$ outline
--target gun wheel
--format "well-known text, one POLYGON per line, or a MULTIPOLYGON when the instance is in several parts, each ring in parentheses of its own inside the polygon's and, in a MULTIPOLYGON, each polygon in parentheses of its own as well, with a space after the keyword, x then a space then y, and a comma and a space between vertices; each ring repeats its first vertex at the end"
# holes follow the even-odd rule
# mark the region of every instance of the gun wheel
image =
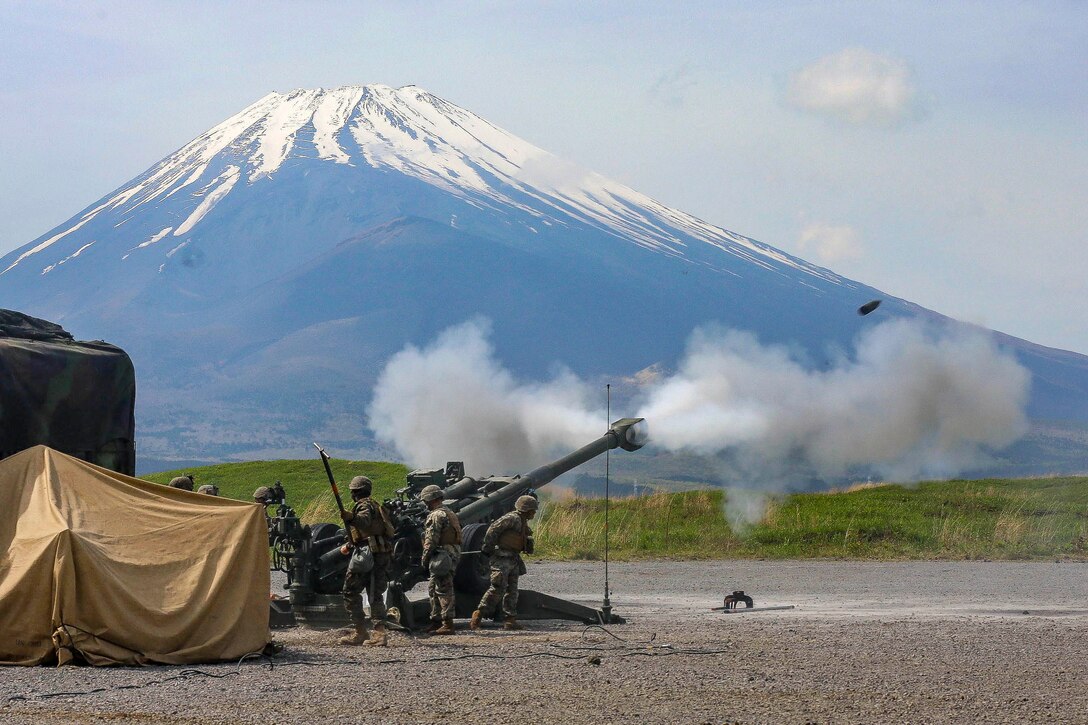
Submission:
MULTIPOLYGON (((490 572, 489 557, 482 554, 468 554, 462 556, 454 576, 456 589, 473 594, 482 594, 490 586, 490 572)), ((483 523, 478 523, 465 526, 462 531, 462 550, 469 551, 478 551, 483 542, 488 525, 483 523)))

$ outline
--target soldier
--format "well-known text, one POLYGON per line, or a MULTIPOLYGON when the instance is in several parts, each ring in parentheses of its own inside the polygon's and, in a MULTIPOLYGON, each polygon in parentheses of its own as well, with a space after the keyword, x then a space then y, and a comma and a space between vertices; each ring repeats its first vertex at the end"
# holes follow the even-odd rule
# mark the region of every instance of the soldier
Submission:
POLYGON ((391 541, 394 530, 380 504, 370 498, 373 483, 367 476, 355 476, 348 485, 354 504, 352 511, 345 515, 345 524, 355 531, 355 536, 348 539, 365 543, 365 549, 353 552, 351 543, 345 544, 341 551, 352 555, 342 592, 355 632, 342 638, 339 643, 349 645, 388 646, 385 624, 386 611, 383 596, 387 587, 392 548, 391 541), (369 640, 361 594, 363 590, 367 591, 374 631, 369 640), (357 567, 355 561, 365 562, 357 567))
POLYGON ((170 487, 176 488, 192 492, 194 489, 194 479, 191 473, 186 475, 173 478, 169 483, 170 487))
POLYGON ((217 486, 212 484, 206 484, 201 486, 200 486, 197 492, 203 494, 214 496, 219 496, 219 490, 217 486))
POLYGON ((461 555, 461 526, 457 515, 443 504, 443 492, 437 485, 428 485, 420 492, 420 497, 426 504, 430 512, 424 524, 422 562, 423 566, 428 567, 430 574, 428 592, 431 605, 431 631, 439 635, 454 634, 455 597, 453 581, 453 575, 461 555))
POLYGON ((265 486, 261 486, 254 490, 253 497, 254 502, 261 505, 263 509, 266 521, 266 526, 268 530, 269 546, 273 544, 275 531, 273 529, 271 516, 269 515, 267 507, 275 502, 275 495, 270 487, 265 486))
POLYGON ((274 495, 271 489, 266 486, 261 486, 254 490, 253 497, 254 502, 266 506, 274 502, 274 495))
POLYGON ((480 551, 490 556, 490 586, 482 598, 470 621, 470 629, 476 630, 480 629, 482 616, 491 616, 501 599, 502 610, 505 616, 504 629, 518 630, 523 628, 516 620, 519 575, 527 572, 520 552, 532 553, 533 545, 532 532, 527 523, 534 517, 539 504, 534 497, 526 495, 516 499, 515 509, 491 523, 486 532, 480 551))

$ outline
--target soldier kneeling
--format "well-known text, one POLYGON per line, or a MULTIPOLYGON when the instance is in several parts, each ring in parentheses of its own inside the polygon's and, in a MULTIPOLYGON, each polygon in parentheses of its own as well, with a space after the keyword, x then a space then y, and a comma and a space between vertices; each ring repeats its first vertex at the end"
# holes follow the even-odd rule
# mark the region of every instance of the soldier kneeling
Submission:
POLYGON ((521 553, 532 553, 532 532, 527 523, 534 517, 538 507, 536 498, 526 495, 516 499, 515 509, 491 523, 485 535, 481 551, 490 556, 490 585, 473 614, 470 623, 470 629, 479 630, 483 617, 492 615, 500 601, 505 618, 504 628, 508 630, 523 629, 517 622, 518 578, 527 571, 521 553))

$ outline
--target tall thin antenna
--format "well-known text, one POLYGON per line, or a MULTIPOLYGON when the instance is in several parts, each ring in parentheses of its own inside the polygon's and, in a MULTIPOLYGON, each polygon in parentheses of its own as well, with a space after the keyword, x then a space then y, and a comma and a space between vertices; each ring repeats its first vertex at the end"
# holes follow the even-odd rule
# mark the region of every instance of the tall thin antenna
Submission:
MULTIPOLYGON (((602 605, 603 620, 605 624, 611 623, 611 606, 609 594, 609 521, 610 493, 609 487, 610 477, 610 449, 606 449, 605 503, 605 547, 604 560, 605 568, 604 591, 604 599, 602 605)), ((606 384, 606 426, 610 425, 611 416, 610 411, 610 384, 606 384)))

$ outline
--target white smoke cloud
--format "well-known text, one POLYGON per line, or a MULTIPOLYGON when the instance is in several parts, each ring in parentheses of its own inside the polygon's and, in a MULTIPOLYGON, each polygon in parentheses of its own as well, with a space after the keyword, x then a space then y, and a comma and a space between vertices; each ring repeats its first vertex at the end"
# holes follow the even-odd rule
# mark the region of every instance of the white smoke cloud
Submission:
MULTIPOLYGON (((1023 432, 1030 374, 986 335, 960 326, 937 327, 910 320, 893 320, 874 327, 857 340, 855 355, 820 371, 808 368, 784 347, 763 345, 750 333, 708 327, 694 332, 677 373, 652 380, 631 407, 648 421, 653 446, 711 456, 719 462, 723 480, 747 487, 779 491, 790 487, 799 471, 828 479, 870 470, 896 482, 951 475, 984 460, 987 451, 1012 443, 1023 432)), ((480 475, 521 471, 587 443, 604 431, 604 411, 599 409, 600 391, 564 370, 545 383, 518 382, 495 358, 486 321, 474 320, 446 331, 429 348, 408 347, 391 359, 379 379, 368 419, 379 440, 393 446, 411 463, 434 465, 465 455, 468 470, 480 475)))
POLYGON ((369 425, 380 442, 393 446, 411 465, 441 466, 447 460, 465 460, 467 470, 474 475, 514 473, 544 462, 557 450, 576 448, 602 434, 606 428, 604 413, 590 413, 589 394, 597 394, 568 371, 560 371, 553 380, 542 383, 520 383, 496 360, 489 340, 490 324, 478 318, 444 331, 432 345, 422 349, 410 346, 393 356, 379 377, 368 413, 369 425))
POLYGON ((909 67, 903 60, 878 54, 863 48, 850 48, 821 58, 794 74, 791 79, 787 99, 797 107, 836 118, 851 124, 893 124, 906 118, 914 109, 917 94, 909 67))
POLYGON ((988 336, 958 327, 929 327, 916 321, 892 320, 873 328, 859 339, 855 357, 824 371, 807 369, 783 347, 763 346, 749 333, 708 329, 696 331, 678 372, 652 391, 640 414, 647 418, 653 442, 670 450, 688 450, 703 454, 732 453, 743 474, 765 476, 788 466, 807 466, 822 477, 837 477, 865 467, 894 480, 904 481, 926 476, 946 476, 980 462, 986 449, 1001 448, 1023 433, 1030 374, 1010 355, 999 351, 988 336))

